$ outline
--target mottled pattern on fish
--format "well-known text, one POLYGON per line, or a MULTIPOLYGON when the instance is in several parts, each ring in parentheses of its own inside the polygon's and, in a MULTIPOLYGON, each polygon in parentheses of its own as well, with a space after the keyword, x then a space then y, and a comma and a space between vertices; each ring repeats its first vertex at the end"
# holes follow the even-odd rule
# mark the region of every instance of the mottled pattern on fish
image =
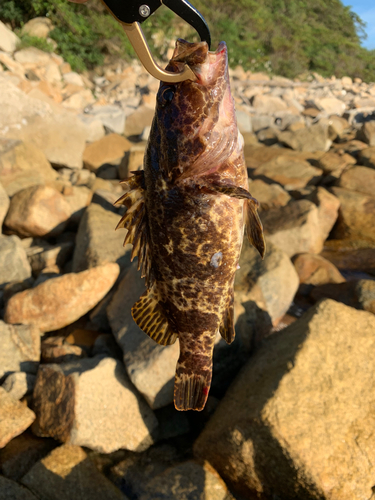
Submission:
POLYGON ((174 401, 178 410, 202 410, 207 399, 212 377, 212 354, 215 338, 218 331, 229 344, 234 340, 233 305, 233 284, 241 249, 245 224, 250 240, 263 255, 265 249, 261 224, 257 212, 258 204, 247 191, 247 172, 243 155, 243 141, 237 130, 233 100, 230 94, 226 48, 223 42, 215 53, 210 53, 205 42, 194 44, 178 40, 174 56, 167 68, 171 71, 179 71, 184 63, 188 64, 198 76, 197 82, 188 81, 173 85, 161 83, 157 99, 157 106, 144 163, 144 172, 138 172, 125 182, 130 190, 118 201, 129 208, 118 226, 129 229, 124 243, 133 243, 133 256, 138 255, 139 266, 146 279, 147 290, 132 308, 133 318, 142 330, 161 345, 171 344, 179 337, 180 353, 176 371, 174 401))

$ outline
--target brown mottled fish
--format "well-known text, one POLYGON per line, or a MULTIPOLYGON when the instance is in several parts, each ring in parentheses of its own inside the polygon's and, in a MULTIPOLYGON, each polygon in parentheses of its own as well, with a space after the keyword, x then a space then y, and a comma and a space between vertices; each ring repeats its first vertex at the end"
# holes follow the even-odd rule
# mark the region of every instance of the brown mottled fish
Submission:
POLYGON ((155 341, 162 345, 172 344, 179 338, 180 354, 176 370, 174 396, 175 407, 179 410, 203 410, 207 399, 212 377, 212 352, 218 331, 229 345, 234 340, 233 283, 239 260, 245 225, 249 239, 263 257, 265 249, 262 226, 257 213, 258 203, 248 192, 247 175, 243 152, 243 139, 237 128, 233 99, 230 92, 226 44, 221 42, 216 52, 209 52, 206 42, 194 43, 178 40, 172 59, 167 67, 168 71, 181 71, 186 62, 197 76, 197 82, 187 81, 175 84, 161 83, 157 98, 157 104, 144 163, 144 171, 139 171, 125 181, 129 190, 116 203, 126 205, 127 211, 118 226, 128 229, 124 244, 133 243, 132 258, 138 255, 138 265, 146 279, 147 290, 133 306, 132 315, 138 326, 155 341))

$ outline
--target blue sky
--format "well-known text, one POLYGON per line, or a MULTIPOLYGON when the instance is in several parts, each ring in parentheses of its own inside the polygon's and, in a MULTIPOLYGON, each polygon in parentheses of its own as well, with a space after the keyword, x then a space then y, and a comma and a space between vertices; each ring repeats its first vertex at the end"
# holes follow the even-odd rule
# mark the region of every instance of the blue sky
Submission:
POLYGON ((351 6, 351 10, 359 15, 363 21, 365 21, 367 25, 365 30, 368 36, 366 40, 363 42, 363 46, 369 49, 375 49, 375 4, 374 0, 342 0, 342 3, 345 5, 351 6))

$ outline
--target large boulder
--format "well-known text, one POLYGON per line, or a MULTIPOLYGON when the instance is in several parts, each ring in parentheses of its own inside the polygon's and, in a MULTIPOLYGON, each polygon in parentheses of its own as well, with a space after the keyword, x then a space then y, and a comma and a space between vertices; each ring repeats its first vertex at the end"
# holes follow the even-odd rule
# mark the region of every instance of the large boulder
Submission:
POLYGON ((278 498, 313 500, 348 500, 373 497, 375 466, 375 445, 373 409, 374 401, 375 339, 374 335, 375 321, 374 315, 325 299, 313 307, 297 321, 282 331, 268 338, 264 345, 251 360, 231 387, 195 444, 196 455, 209 461, 232 488, 246 498, 261 498, 267 500, 278 498))
POLYGON ((118 134, 112 133, 92 143, 87 145, 84 151, 83 156, 84 167, 89 170, 96 172, 102 165, 114 162, 121 159, 130 148, 131 144, 127 139, 118 134))
POLYGON ((33 432, 40 437, 52 437, 74 445, 84 446, 106 454, 122 448, 135 451, 142 451, 152 444, 154 433, 157 427, 156 417, 134 388, 127 376, 121 361, 100 356, 69 363, 42 365, 38 372, 33 397, 33 405, 37 418, 33 427, 33 432))
POLYGON ((10 30, 4 23, 0 21, 0 50, 2 50, 6 52, 13 52, 16 50, 17 46, 20 42, 20 40, 17 35, 10 30))
POLYGON ((337 183, 338 186, 344 188, 366 194, 371 196, 375 196, 375 169, 361 166, 354 166, 343 173, 337 183))
POLYGON ((19 237, 14 235, 8 236, 0 235, 0 287, 12 281, 22 281, 31 277, 31 268, 24 248, 19 237))

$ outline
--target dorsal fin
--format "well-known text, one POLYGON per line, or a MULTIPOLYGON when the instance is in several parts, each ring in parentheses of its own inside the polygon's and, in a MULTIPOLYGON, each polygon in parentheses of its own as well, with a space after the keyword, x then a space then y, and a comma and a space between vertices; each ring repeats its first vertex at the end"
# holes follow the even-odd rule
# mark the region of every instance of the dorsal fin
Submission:
POLYGON ((234 319, 234 291, 232 287, 229 301, 228 306, 223 316, 222 322, 220 326, 219 331, 222 337, 226 342, 227 344, 231 344, 235 338, 234 319))
POLYGON ((146 278, 146 285, 149 289, 152 285, 151 254, 150 256, 147 216, 145 205, 144 195, 146 187, 145 186, 144 171, 131 172, 135 174, 122 182, 129 190, 115 202, 115 205, 124 205, 127 209, 124 215, 119 222, 116 229, 123 228, 128 229, 124 242, 124 246, 129 243, 133 244, 133 248, 131 256, 131 261, 133 261, 134 257, 138 255, 138 270, 142 269, 141 276, 146 278))
POLYGON ((168 345, 173 344, 176 340, 178 335, 172 330, 165 315, 162 307, 159 302, 158 297, 153 287, 145 292, 133 306, 131 311, 133 318, 136 323, 146 334, 160 345, 168 345))

